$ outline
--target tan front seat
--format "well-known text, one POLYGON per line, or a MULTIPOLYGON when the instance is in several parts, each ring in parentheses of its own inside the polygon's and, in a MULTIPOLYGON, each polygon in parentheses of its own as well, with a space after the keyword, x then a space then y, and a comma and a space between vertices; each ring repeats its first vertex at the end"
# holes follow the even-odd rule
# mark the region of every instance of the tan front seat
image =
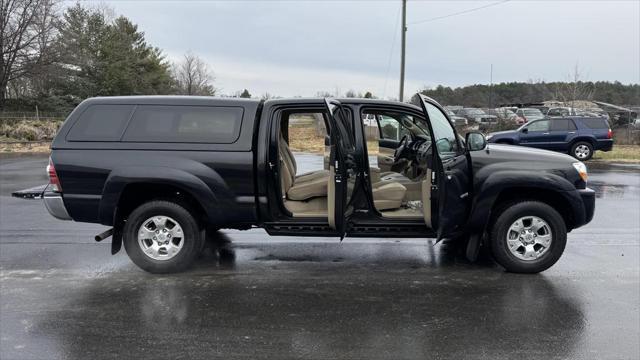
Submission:
POLYGON ((290 170, 295 178, 295 183, 305 182, 310 181, 317 180, 322 178, 326 181, 329 174, 329 170, 318 170, 299 175, 295 175, 297 172, 297 164, 293 155, 287 143, 281 133, 279 141, 279 148, 281 151, 281 156, 288 165, 290 170))
MULTIPOLYGON (((295 175, 294 166, 294 162, 290 160, 294 157, 288 152, 288 148, 283 138, 281 138, 281 144, 285 144, 284 146, 279 146, 280 159, 281 163, 281 183, 283 193, 288 200, 301 201, 308 201, 311 199, 321 197, 327 198, 329 190, 328 186, 332 183, 331 169, 324 174, 324 170, 304 175, 308 175, 306 180, 299 180, 295 175)), ((396 182, 387 182, 383 181, 372 184, 372 189, 375 207, 379 210, 385 210, 397 208, 401 206, 406 190, 404 186, 396 182)), ((292 201, 287 201, 287 208, 296 209, 302 212, 308 207, 303 204, 294 205, 292 201)), ((333 199, 333 195, 329 193, 328 206, 330 212, 333 199)), ((316 214, 319 209, 322 205, 316 204, 321 206, 311 206, 316 214)))
POLYGON ((281 165, 283 193, 286 194, 286 198, 298 201, 307 200, 316 197, 327 197, 327 185, 329 177, 328 171, 325 177, 320 174, 308 174, 307 180, 299 180, 295 175, 295 168, 293 164, 292 157, 288 156, 288 148, 282 136, 280 142, 279 150, 281 165))
POLYGON ((400 208, 407 189, 402 184, 395 182, 386 182, 382 181, 372 184, 372 190, 375 208, 379 211, 400 208))

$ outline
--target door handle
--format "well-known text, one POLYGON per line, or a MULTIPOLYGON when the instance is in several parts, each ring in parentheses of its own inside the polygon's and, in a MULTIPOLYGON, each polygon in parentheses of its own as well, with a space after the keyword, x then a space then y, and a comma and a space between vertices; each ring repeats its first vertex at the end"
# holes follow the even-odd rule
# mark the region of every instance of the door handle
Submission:
POLYGON ((568 134, 574 134, 577 132, 573 131, 572 132, 568 132, 568 134))
POLYGON ((542 134, 544 135, 549 135, 549 132, 545 132, 545 133, 542 134))

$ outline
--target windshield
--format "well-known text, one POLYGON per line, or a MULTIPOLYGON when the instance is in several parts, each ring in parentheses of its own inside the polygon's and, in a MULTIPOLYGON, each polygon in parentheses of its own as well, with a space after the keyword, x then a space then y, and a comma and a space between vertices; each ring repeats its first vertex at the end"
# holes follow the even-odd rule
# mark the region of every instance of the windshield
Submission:
POLYGON ((479 109, 468 109, 467 112, 468 114, 473 115, 485 115, 485 112, 479 109))

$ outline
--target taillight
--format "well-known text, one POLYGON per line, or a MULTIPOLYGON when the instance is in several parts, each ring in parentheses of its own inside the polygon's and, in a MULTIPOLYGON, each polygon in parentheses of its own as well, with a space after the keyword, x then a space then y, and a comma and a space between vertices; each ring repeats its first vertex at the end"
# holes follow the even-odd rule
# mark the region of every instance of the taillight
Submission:
POLYGON ((608 129, 608 133, 607 137, 608 139, 612 139, 613 134, 611 129, 608 129))
POLYGON ((49 162, 49 163, 47 167, 47 171, 49 178, 49 184, 51 185, 51 189, 55 192, 62 192, 62 188, 53 163, 51 158, 50 157, 49 162))

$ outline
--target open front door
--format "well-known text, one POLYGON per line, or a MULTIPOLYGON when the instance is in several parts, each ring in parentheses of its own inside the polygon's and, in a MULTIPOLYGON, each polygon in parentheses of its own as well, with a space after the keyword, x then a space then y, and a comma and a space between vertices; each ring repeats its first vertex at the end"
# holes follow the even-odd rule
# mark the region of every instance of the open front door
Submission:
POLYGON ((330 227, 336 230, 341 238, 345 236, 348 219, 352 212, 352 208, 349 204, 354 187, 357 171, 354 159, 354 153, 355 149, 352 128, 349 114, 345 112, 340 103, 333 99, 325 99, 325 103, 329 116, 330 138, 331 141, 330 148, 329 170, 332 181, 328 183, 328 215, 330 227))
POLYGON ((441 239, 457 231, 466 223, 470 207, 471 176, 470 159, 451 122, 442 108, 437 102, 421 94, 416 94, 412 99, 412 103, 421 106, 428 121, 435 150, 433 154, 433 173, 431 177, 431 190, 432 228, 437 229, 438 239, 441 239))

